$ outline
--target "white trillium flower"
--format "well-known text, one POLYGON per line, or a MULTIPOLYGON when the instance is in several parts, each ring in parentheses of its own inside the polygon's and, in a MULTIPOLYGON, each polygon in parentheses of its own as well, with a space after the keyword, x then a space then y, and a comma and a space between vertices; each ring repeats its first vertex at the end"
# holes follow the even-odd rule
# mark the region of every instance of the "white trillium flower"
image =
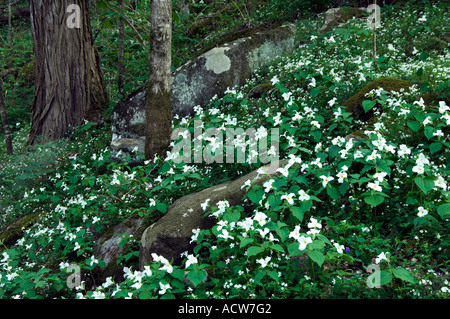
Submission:
POLYGON ((300 244, 299 245, 299 250, 305 250, 308 244, 311 243, 312 243, 312 239, 309 237, 301 236, 299 239, 300 244))

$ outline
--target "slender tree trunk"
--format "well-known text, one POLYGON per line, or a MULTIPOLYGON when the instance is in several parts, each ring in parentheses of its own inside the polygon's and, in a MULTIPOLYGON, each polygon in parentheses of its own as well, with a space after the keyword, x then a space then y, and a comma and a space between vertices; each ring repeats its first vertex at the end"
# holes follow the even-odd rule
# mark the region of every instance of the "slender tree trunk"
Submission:
POLYGON ((171 71, 171 53, 172 31, 172 0, 152 0, 151 6, 150 63, 150 73, 146 96, 146 126, 145 155, 146 159, 153 160, 155 156, 165 157, 167 151, 170 145, 172 129, 172 111, 170 87, 171 71))
MULTIPOLYGON (((118 90, 119 94, 123 94, 124 86, 124 76, 125 72, 124 61, 124 51, 125 29, 124 20, 122 16, 119 20, 118 33, 119 33, 118 38, 118 90)), ((124 0, 119 0, 119 10, 121 15, 124 15, 124 0)))
POLYGON ((7 40, 8 46, 10 49, 11 45, 11 37, 12 19, 12 13, 11 4, 11 0, 9 0, 8 5, 8 29, 7 40))
POLYGON ((379 23, 378 18, 378 13, 377 2, 378 1, 374 0, 373 7, 374 15, 375 17, 373 21, 373 37, 372 41, 373 43, 372 52, 373 62, 376 69, 379 69, 377 61, 377 45, 376 32, 377 24, 379 23))
POLYGON ((107 92, 100 68, 99 58, 93 43, 89 15, 88 0, 31 0, 30 5, 36 72, 36 80, 34 98, 31 110, 31 131, 27 145, 35 143, 39 137, 41 141, 49 141, 64 137, 69 127, 75 127, 83 120, 98 121, 108 101, 107 92), (81 10, 68 11, 69 5, 73 5, 81 10))
POLYGON ((6 151, 8 155, 12 155, 13 153, 12 141, 11 136, 10 125, 7 117, 6 108, 3 92, 3 81, 1 77, 0 78, 0 114, 3 125, 4 135, 5 137, 6 151))

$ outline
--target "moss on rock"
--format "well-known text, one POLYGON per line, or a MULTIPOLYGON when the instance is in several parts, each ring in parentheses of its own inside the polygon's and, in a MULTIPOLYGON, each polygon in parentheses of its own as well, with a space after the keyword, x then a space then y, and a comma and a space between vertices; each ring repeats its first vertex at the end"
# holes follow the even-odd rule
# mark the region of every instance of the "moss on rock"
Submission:
POLYGON ((344 102, 343 105, 348 113, 352 113, 354 118, 360 120, 367 122, 372 118, 374 114, 374 110, 378 109, 378 111, 380 107, 378 104, 372 109, 368 112, 365 112, 362 103, 364 100, 368 99, 365 95, 369 92, 375 89, 382 88, 386 91, 391 92, 399 92, 403 91, 408 92, 410 87, 414 85, 414 83, 410 81, 391 77, 384 77, 376 80, 368 84, 361 89, 354 95, 344 102))
POLYGON ((274 87, 271 82, 267 82, 257 86, 252 89, 251 90, 248 95, 249 98, 261 98, 262 96, 271 92, 274 90, 274 87))
POLYGON ((15 222, 8 226, 4 232, 0 234, 0 242, 7 247, 13 245, 16 241, 20 239, 24 232, 24 230, 32 225, 38 220, 40 216, 44 214, 43 212, 38 212, 40 213, 35 213, 27 215, 21 218, 15 222))

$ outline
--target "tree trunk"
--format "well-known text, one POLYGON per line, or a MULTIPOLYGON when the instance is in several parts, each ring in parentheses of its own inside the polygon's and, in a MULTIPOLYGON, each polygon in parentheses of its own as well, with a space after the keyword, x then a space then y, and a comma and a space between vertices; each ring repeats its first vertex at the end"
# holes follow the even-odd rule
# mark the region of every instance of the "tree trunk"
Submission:
MULTIPOLYGON (((124 61, 124 45, 125 29, 124 20, 122 16, 119 20, 118 25, 119 23, 118 30, 118 90, 119 94, 123 95, 124 85, 124 76, 125 72, 124 61)), ((119 0, 119 10, 121 15, 124 15, 124 0, 119 0)))
POLYGON ((156 155, 164 158, 171 142, 172 124, 172 111, 170 87, 171 71, 171 53, 172 31, 172 0, 152 0, 151 6, 150 63, 150 73, 146 96, 146 124, 145 157, 148 160, 153 160, 156 155))
POLYGON ((16 20, 22 19, 24 20, 29 18, 30 14, 30 9, 28 8, 21 8, 9 14, 9 11, 5 16, 4 14, 0 15, 0 26, 4 25, 9 23, 9 20, 15 21, 16 20))
POLYGON ((376 43, 377 45, 376 35, 376 31, 378 20, 378 13, 377 2, 378 1, 374 0, 374 5, 373 3, 375 16, 373 23, 373 40, 372 38, 373 46, 372 54, 373 56, 373 61, 374 65, 377 70, 379 69, 377 61, 377 48, 376 43))
POLYGON ((31 0, 30 5, 36 72, 36 79, 34 99, 31 111, 31 130, 28 144, 34 144, 38 138, 43 142, 63 138, 69 127, 75 127, 83 120, 97 121, 105 108, 108 101, 107 92, 100 68, 99 58, 93 43, 89 15, 88 0, 31 0), (81 10, 68 10, 70 4, 77 6, 81 10))
POLYGON ((11 37, 12 21, 11 0, 9 0, 8 5, 8 31, 7 38, 8 48, 12 47, 11 46, 11 37))
POLYGON ((13 153, 12 141, 11 136, 10 125, 7 117, 6 108, 3 92, 3 81, 1 77, 0 78, 0 114, 3 125, 4 135, 5 137, 6 151, 8 155, 12 155, 13 153))

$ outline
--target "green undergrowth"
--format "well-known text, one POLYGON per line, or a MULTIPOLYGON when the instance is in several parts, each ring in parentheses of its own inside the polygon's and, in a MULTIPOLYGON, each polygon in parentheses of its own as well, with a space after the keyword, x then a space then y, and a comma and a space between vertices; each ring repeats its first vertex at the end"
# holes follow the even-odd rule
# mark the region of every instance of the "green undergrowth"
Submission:
MULTIPOLYGON (((153 223, 166 214, 170 205, 178 198, 239 177, 262 166, 262 160, 249 151, 243 163, 187 163, 176 160, 183 154, 173 151, 165 158, 139 166, 113 163, 109 157, 110 127, 86 123, 61 142, 9 161, 2 160, 0 171, 2 229, 25 216, 41 212, 39 220, 27 228, 14 243, 3 243, 0 255, 0 298, 270 298, 448 298, 450 286, 448 279, 448 233, 450 206, 448 196, 450 104, 448 98, 450 58, 449 47, 433 46, 426 39, 433 37, 444 39, 450 17, 445 5, 434 4, 421 8, 406 5, 382 8, 383 27, 377 30, 378 43, 376 64, 372 56, 372 32, 363 20, 355 19, 322 35, 315 32, 323 23, 323 15, 294 21, 299 29, 296 51, 262 68, 242 87, 229 88, 224 98, 211 100, 208 106, 196 108, 193 118, 176 118, 173 125, 184 134, 193 133, 195 120, 204 123, 203 143, 199 151, 208 150, 213 155, 225 150, 219 139, 208 135, 208 128, 255 128, 257 138, 251 141, 240 135, 233 139, 235 147, 253 147, 267 137, 268 153, 277 154, 289 163, 279 168, 278 174, 260 186, 252 187, 239 206, 230 206, 225 200, 212 207, 200 202, 206 213, 217 217, 217 224, 209 230, 193 230, 194 250, 184 253, 182 264, 176 265, 162 256, 155 256, 155 262, 142 269, 138 267, 139 238, 126 238, 132 245, 120 259, 118 267, 124 270, 124 281, 116 282, 110 277, 104 282, 96 281, 92 271, 105 264, 93 256, 96 240, 109 229, 135 213, 153 223), (409 89, 387 90, 377 87, 366 93, 361 103, 364 113, 372 113, 369 120, 357 119, 343 104, 369 83, 386 76, 410 81, 409 89), (73 265, 82 271, 81 284, 72 289, 67 280, 73 265), (251 93, 260 85, 267 87, 256 96, 251 93)), ((26 136, 24 127, 15 137, 26 136)))

